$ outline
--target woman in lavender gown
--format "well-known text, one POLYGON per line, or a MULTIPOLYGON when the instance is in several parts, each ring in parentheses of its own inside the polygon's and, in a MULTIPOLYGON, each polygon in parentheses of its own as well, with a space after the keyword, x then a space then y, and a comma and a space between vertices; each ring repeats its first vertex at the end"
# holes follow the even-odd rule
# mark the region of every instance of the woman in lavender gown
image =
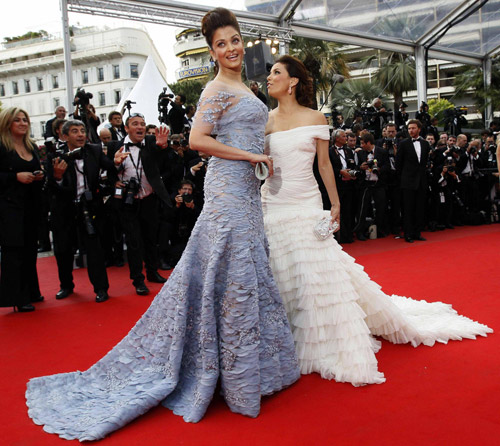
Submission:
POLYGON ((191 147, 212 155, 205 180, 205 204, 182 258, 168 280, 147 311, 122 341, 88 370, 30 379, 26 395, 30 417, 48 432, 55 433, 66 439, 96 440, 115 430, 160 403, 169 408, 189 422, 197 422, 202 418, 212 398, 219 378, 223 397, 232 411, 253 417, 259 414, 261 396, 274 393, 292 384, 300 376, 292 336, 284 308, 270 270, 259 191, 260 182, 254 177, 253 164, 264 161, 272 172, 272 160, 263 154, 265 124, 267 120, 267 108, 241 81, 243 43, 236 17, 228 10, 219 7, 205 15, 201 27, 219 69, 218 76, 204 89, 191 133, 191 147))

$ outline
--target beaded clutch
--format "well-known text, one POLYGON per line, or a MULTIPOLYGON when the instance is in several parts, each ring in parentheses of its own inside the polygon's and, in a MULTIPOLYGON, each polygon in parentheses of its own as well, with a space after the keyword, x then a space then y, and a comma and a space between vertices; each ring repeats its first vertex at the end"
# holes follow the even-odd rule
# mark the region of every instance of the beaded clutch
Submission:
POLYGON ((339 224, 336 221, 332 223, 331 221, 331 217, 325 216, 316 224, 313 231, 317 239, 322 241, 326 239, 334 233, 339 228, 339 224))
POLYGON ((255 175, 258 179, 262 181, 268 178, 269 174, 269 168, 268 168, 266 163, 262 162, 260 162, 256 164, 255 169, 255 175))

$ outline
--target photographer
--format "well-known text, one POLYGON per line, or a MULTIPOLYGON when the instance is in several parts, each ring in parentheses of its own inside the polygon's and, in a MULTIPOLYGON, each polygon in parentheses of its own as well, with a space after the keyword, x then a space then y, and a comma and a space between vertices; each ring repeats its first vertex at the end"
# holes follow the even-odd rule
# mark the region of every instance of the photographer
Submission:
POLYGON ((185 110, 183 105, 186 101, 186 97, 182 94, 178 94, 180 95, 176 95, 174 101, 170 101, 170 105, 171 107, 168 113, 168 117, 172 134, 180 134, 184 132, 184 124, 185 110))
POLYGON ((125 129, 123 122, 122 114, 117 111, 111 111, 108 116, 108 121, 111 126, 109 129, 111 133, 113 141, 121 141, 125 138, 126 134, 125 129))
POLYGON ((159 265, 158 252, 159 198, 166 204, 171 206, 171 201, 162 181, 161 170, 165 162, 165 154, 164 150, 167 146, 168 130, 165 126, 158 128, 155 136, 146 136, 146 124, 143 116, 138 113, 132 113, 127 119, 125 125, 127 136, 122 143, 110 143, 108 150, 108 156, 112 157, 119 171, 115 187, 114 201, 118 208, 126 238, 128 260, 131 279, 138 295, 145 295, 150 292, 144 282, 143 265, 145 263, 147 280, 151 282, 163 283, 167 280, 157 272, 159 265))
MULTIPOLYGON (((353 237, 354 221, 353 218, 353 211, 355 192, 355 186, 357 178, 360 177, 360 172, 356 165, 354 158, 354 152, 346 146, 347 137, 345 130, 337 129, 332 132, 332 139, 333 143, 329 150, 329 156, 334 172, 338 192, 341 206, 340 225, 340 229, 336 234, 339 243, 353 243, 353 237)), ((327 196, 325 196, 326 206, 332 208, 327 196)))
POLYGON ((90 99, 92 99, 93 95, 78 87, 73 104, 76 108, 73 114, 74 119, 80 120, 85 124, 87 131, 87 136, 90 143, 99 144, 100 140, 97 131, 97 129, 100 124, 100 120, 96 115, 94 106, 89 103, 90 99))
POLYGON ((66 115, 66 110, 64 106, 58 106, 55 110, 55 117, 54 117, 46 122, 44 135, 43 135, 46 140, 52 137, 53 137, 57 136, 53 133, 53 124, 56 119, 65 119, 66 115))
POLYGON ((193 118, 195 114, 197 108, 193 105, 188 105, 185 110, 184 125, 184 135, 187 140, 190 133, 193 122, 193 118))
POLYGON ((376 145, 386 150, 388 155, 390 168, 387 173, 387 201, 389 221, 388 222, 388 230, 390 230, 392 234, 399 236, 401 228, 401 193, 398 176, 396 171, 395 162, 397 151, 398 141, 396 137, 397 133, 397 128, 395 123, 389 123, 385 126, 386 132, 386 137, 376 142, 376 145))
POLYGON ((464 206, 457 194, 457 187, 459 180, 456 170, 456 162, 453 156, 449 156, 445 157, 443 153, 437 150, 433 153, 434 163, 434 175, 435 183, 432 189, 436 196, 435 201, 437 207, 436 212, 437 228, 443 228, 454 229, 453 223, 454 219, 453 214, 453 210, 464 206))
POLYGON ((427 103, 423 101, 422 102, 420 108, 418 112, 416 112, 415 119, 419 121, 421 123, 422 127, 421 126, 420 136, 424 138, 426 137, 428 128, 431 124, 431 117, 428 111, 429 108, 427 103))
POLYGON ((428 188, 427 177, 427 169, 430 147, 427 141, 420 137, 420 132, 422 128, 422 123, 418 120, 410 120, 408 123, 408 130, 410 137, 400 142, 396 156, 396 169, 399 178, 402 196, 403 226, 405 241, 412 244, 415 240, 426 241, 421 235, 425 222, 425 211, 426 197, 428 188))
POLYGON ((183 180, 180 184, 179 188, 175 197, 175 206, 173 210, 173 228, 171 242, 171 246, 169 252, 168 261, 171 266, 175 267, 182 255, 198 217, 200 213, 200 207, 195 203, 193 194, 194 188, 194 184, 188 180, 183 180))
MULTIPOLYGON (((479 205, 485 203, 480 203, 479 182, 483 176, 478 169, 483 168, 482 160, 479 156, 478 152, 480 148, 480 140, 474 140, 466 146, 465 152, 461 155, 456 164, 456 169, 460 179, 460 194, 465 206, 466 212, 466 221, 470 224, 481 224, 481 217, 477 215, 479 211, 479 205)), ((458 142, 460 145, 460 137, 466 135, 459 135, 458 142)))
POLYGON ((392 113, 384 107, 380 98, 375 98, 372 103, 371 107, 368 108, 365 113, 366 117, 364 115, 363 120, 366 124, 366 128, 373 134, 375 140, 381 139, 382 133, 382 129, 388 121, 392 113))
POLYGON ((407 105, 406 103, 402 102, 399 107, 399 110, 395 112, 394 119, 395 119, 395 123, 397 130, 397 132, 406 132, 406 123, 409 119, 409 115, 406 111, 407 105))
POLYGON ((107 301, 109 284, 104 261, 104 254, 101 243, 103 205, 100 188, 100 170, 114 171, 113 163, 103 154, 101 146, 87 143, 87 134, 84 124, 77 120, 70 120, 64 124, 62 131, 67 147, 54 153, 52 161, 48 165, 48 182, 51 213, 51 224, 54 237, 54 251, 57 263, 60 283, 60 289, 55 299, 64 299, 74 292, 73 270, 74 245, 78 236, 86 250, 88 275, 96 294, 96 303, 107 301))
POLYGON ((196 203, 202 208, 204 203, 204 182, 210 157, 209 155, 202 152, 198 152, 199 157, 192 159, 189 163, 189 168, 187 173, 185 179, 190 180, 194 185, 194 198, 196 203))
POLYGON ((363 177, 361 179, 358 215, 357 223, 355 229, 358 240, 365 241, 366 221, 369 212, 375 214, 375 221, 377 228, 377 238, 385 237, 386 225, 385 219, 387 198, 386 197, 387 177, 390 170, 390 163, 388 154, 386 150, 380 147, 374 145, 374 136, 368 132, 361 135, 361 147, 363 150, 358 153, 359 167, 363 173, 363 177), (372 210, 372 198, 376 207, 372 210))

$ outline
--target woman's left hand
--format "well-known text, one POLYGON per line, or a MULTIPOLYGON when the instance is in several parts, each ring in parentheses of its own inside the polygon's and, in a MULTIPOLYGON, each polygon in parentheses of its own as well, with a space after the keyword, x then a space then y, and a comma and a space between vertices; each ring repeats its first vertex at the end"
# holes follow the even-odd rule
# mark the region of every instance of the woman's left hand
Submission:
POLYGON ((250 161, 251 164, 254 168, 258 162, 264 162, 267 166, 269 170, 269 177, 271 177, 272 176, 274 172, 273 161, 272 157, 267 155, 254 154, 250 161))
POLYGON ((340 206, 338 205, 333 205, 331 209, 331 221, 332 223, 336 222, 338 225, 336 232, 340 229, 340 206))

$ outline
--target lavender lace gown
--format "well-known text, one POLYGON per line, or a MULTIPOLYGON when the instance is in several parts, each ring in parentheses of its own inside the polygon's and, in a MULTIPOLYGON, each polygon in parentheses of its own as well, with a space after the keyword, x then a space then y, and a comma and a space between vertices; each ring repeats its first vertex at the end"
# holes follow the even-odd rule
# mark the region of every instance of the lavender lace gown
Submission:
MULTIPOLYGON (((46 431, 67 439, 96 440, 119 428, 161 402, 189 422, 197 422, 202 418, 212 398, 219 377, 224 398, 232 411, 254 417, 259 413, 261 396, 271 394, 295 382, 300 376, 292 336, 285 311, 268 263, 268 247, 264 231, 258 181, 249 162, 211 158, 207 172, 205 186, 205 205, 180 262, 149 308, 125 338, 88 370, 35 378, 29 381, 26 394, 29 416, 46 431)), ((262 153, 264 146, 264 128, 267 118, 267 109, 252 93, 241 90, 233 91, 214 80, 205 90, 200 102, 194 125, 216 135, 220 142, 255 153, 262 153)))

